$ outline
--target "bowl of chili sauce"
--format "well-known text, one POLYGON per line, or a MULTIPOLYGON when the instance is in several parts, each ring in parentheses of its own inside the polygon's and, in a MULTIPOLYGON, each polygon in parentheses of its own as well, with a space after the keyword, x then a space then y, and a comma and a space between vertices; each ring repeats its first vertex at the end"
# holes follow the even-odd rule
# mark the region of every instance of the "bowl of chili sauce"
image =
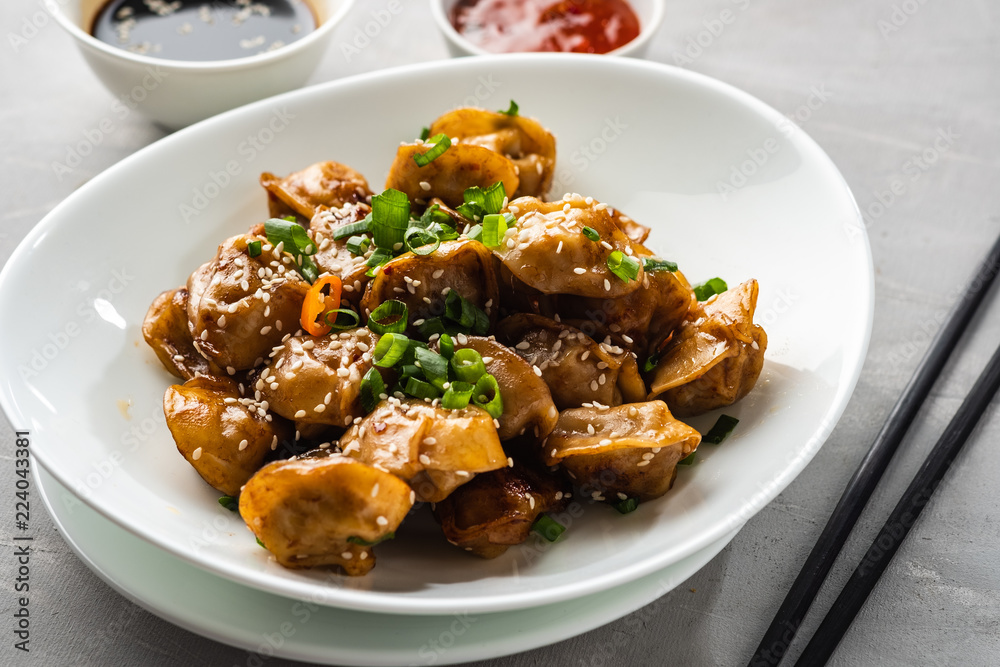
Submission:
POLYGON ((643 56, 650 39, 661 23, 665 4, 663 0, 431 0, 435 17, 453 56, 524 52, 565 52, 636 56, 643 56))

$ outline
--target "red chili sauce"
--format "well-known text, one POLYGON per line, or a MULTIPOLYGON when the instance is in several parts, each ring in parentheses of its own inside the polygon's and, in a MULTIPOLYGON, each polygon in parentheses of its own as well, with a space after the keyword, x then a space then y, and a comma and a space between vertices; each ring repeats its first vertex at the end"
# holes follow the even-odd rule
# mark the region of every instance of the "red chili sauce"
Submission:
POLYGON ((483 49, 494 53, 553 51, 602 54, 621 47, 638 36, 640 29, 638 18, 626 0, 563 0, 556 2, 549 0, 459 0, 454 7, 450 18, 457 31, 471 42, 483 49))

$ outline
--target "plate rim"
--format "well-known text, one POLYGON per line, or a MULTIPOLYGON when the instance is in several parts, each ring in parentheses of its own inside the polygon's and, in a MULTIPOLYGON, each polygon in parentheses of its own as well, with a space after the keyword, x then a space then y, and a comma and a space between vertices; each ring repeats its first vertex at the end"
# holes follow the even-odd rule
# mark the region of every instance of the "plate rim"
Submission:
MULTIPOLYGON (((642 60, 573 54, 505 54, 419 63, 373 71, 303 88, 245 105, 200 122, 154 142, 106 169, 57 205, 22 240, 0 271, 0 294, 6 293, 13 268, 28 260, 35 243, 48 232, 65 209, 70 208, 91 189, 129 169, 133 163, 171 143, 182 141, 188 136, 223 127, 232 120, 292 100, 309 103, 310 98, 321 97, 357 85, 377 85, 380 81, 425 71, 442 72, 469 67, 543 61, 569 67, 635 68, 718 92, 768 120, 785 119, 778 111, 749 93, 718 79, 667 64, 642 60)), ((868 278, 859 311, 864 308, 861 339, 853 342, 857 352, 848 375, 838 388, 797 457, 766 484, 767 488, 731 510, 710 529, 702 532, 674 557, 673 563, 706 547, 759 512, 795 479, 823 446, 846 409, 864 366, 871 337, 874 317, 874 270, 869 237, 856 201, 844 177, 828 155, 807 133, 797 127, 789 139, 809 153, 842 190, 845 205, 853 212, 868 278)), ((368 611, 390 611, 400 614, 425 615, 455 612, 459 607, 481 613, 513 610, 574 599, 636 579, 667 565, 655 559, 646 559, 596 580, 561 586, 556 592, 545 590, 492 595, 479 603, 430 598, 406 599, 391 594, 340 589, 337 596, 324 597, 324 605, 368 611)), ((287 597, 306 597, 317 585, 312 582, 278 580, 265 576, 250 577, 213 566, 148 529, 123 520, 95 495, 80 500, 129 532, 206 571, 252 587, 287 597)), ((11 424, 22 418, 9 382, 0 383, 0 405, 11 424)), ((44 455, 33 454, 60 483, 72 490, 73 484, 44 455)))

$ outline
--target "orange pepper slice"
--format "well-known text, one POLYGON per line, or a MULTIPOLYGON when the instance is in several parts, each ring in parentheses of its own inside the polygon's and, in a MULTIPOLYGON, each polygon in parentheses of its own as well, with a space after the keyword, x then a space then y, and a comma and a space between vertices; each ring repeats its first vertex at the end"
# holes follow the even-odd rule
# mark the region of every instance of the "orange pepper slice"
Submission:
POLYGON ((330 332, 332 328, 325 320, 325 314, 330 311, 340 309, 342 282, 338 276, 328 276, 319 279, 311 286, 303 302, 300 320, 302 328, 309 334, 315 336, 323 336, 330 332))

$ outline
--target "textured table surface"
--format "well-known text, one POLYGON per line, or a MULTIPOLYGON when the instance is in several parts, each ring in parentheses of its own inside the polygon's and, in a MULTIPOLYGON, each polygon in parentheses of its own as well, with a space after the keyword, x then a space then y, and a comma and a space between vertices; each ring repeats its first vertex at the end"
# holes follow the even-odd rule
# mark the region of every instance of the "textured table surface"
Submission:
MULTIPOLYGON (((684 66, 741 87, 799 121, 839 165, 867 217, 876 273, 876 314, 870 350, 858 387, 839 425, 807 469, 699 573, 643 611, 559 644, 478 665, 740 665, 747 661, 863 453, 916 364, 953 295, 1000 229, 1000 4, 986 0, 707 0, 669 4, 668 18, 651 47, 650 59, 684 66), (718 36, 708 36, 706 25, 728 8, 736 18, 718 36), (885 208, 877 200, 896 181, 903 191, 885 208), (940 132, 951 137, 944 152, 934 149, 940 132)), ((994 407, 987 414, 836 653, 835 665, 996 665, 1000 660, 1000 517, 996 496, 1000 459, 993 448, 1000 437, 1000 417, 994 407)), ((9 0, 0 7, 0 261, 5 261, 22 238, 54 206, 89 179, 165 133, 134 113, 120 123, 71 175, 59 179, 51 164, 110 112, 111 99, 83 63, 68 37, 50 21, 24 42, 14 38, 42 5, 34 0, 9 0)), ((13 501, 0 504, 0 664, 243 665, 249 654, 179 629, 120 597, 74 557, 43 512, 32 513, 36 537, 32 576, 32 650, 29 656, 13 649, 11 614, 14 608, 13 501)), ((805 625, 811 633, 1000 338, 1000 304, 978 316, 895 460, 805 625)), ((348 59, 338 45, 388 1, 364 0, 340 28, 313 83, 405 63, 448 57, 423 0, 412 0, 370 46, 348 59)), ((0 417, 0 489, 14 487, 12 426, 0 417)))

